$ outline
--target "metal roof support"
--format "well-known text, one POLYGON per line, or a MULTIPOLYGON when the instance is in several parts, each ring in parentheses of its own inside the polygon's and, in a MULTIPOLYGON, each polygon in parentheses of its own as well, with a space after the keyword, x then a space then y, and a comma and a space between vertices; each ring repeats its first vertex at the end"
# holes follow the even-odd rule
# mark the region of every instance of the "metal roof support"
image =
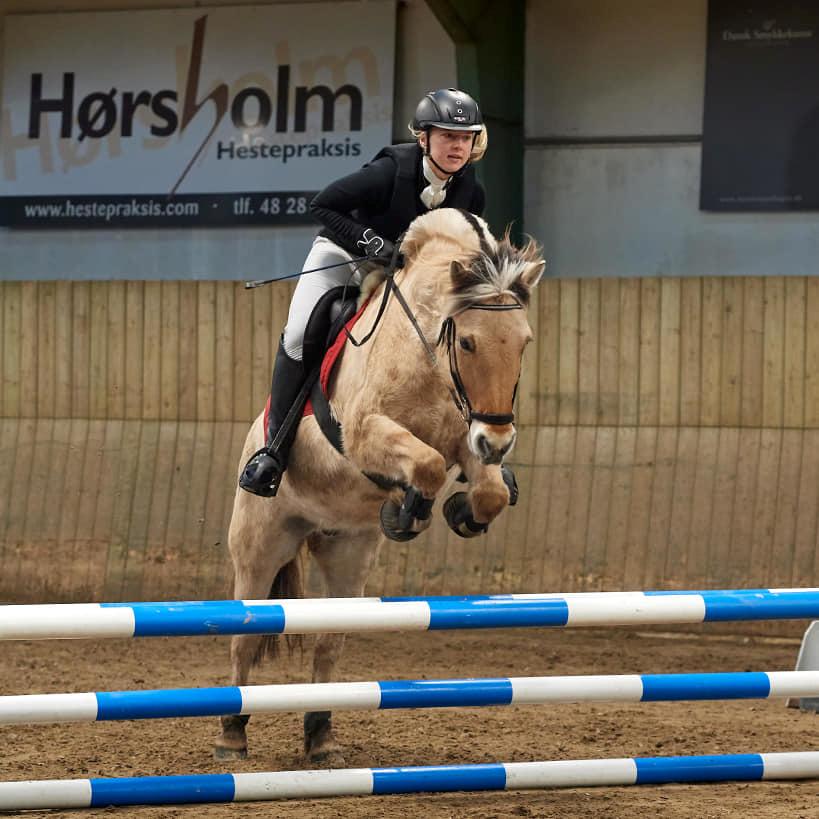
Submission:
POLYGON ((487 189, 487 211, 485 215, 494 232, 502 231, 509 223, 514 221, 512 237, 519 240, 523 226, 523 137, 525 17, 525 3, 520 0, 427 0, 428 5, 455 44, 458 80, 459 86, 479 101, 489 132, 489 149, 484 160, 477 167, 479 176, 487 189))

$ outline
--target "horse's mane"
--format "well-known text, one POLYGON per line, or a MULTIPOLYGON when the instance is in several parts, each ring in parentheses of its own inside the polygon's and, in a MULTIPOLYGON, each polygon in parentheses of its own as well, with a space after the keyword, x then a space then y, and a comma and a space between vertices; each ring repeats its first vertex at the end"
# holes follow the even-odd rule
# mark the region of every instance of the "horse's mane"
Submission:
MULTIPOLYGON (((417 217, 410 225, 403 238, 401 249, 407 261, 412 261, 424 246, 436 239, 444 241, 449 245, 455 244, 462 250, 465 258, 480 252, 481 247, 480 238, 461 211, 454 208, 437 208, 417 217)), ((497 243, 489 230, 488 224, 481 217, 473 216, 491 250, 497 250, 497 243)), ((451 253, 450 248, 446 249, 451 253)))
POLYGON ((401 247, 408 267, 427 247, 448 269, 453 260, 462 266, 463 272, 451 286, 449 312, 455 313, 478 301, 509 293, 526 305, 529 299, 530 287, 521 277, 532 264, 541 262, 541 248, 530 237, 522 249, 511 243, 509 227, 499 242, 493 237, 486 222, 482 219, 453 208, 439 208, 428 212, 414 220, 405 234, 401 247))

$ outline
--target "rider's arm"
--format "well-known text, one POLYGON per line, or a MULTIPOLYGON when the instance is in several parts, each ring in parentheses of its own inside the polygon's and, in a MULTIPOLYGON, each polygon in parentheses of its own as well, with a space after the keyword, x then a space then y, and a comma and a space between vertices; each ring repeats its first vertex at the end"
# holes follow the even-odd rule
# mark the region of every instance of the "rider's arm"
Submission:
POLYGON ((355 244, 368 226, 360 223, 350 215, 359 208, 372 212, 384 212, 389 208, 395 180, 395 163, 388 157, 382 157, 356 172, 338 180, 321 191, 311 202, 310 209, 313 216, 326 227, 347 250, 356 254, 362 249, 355 244))

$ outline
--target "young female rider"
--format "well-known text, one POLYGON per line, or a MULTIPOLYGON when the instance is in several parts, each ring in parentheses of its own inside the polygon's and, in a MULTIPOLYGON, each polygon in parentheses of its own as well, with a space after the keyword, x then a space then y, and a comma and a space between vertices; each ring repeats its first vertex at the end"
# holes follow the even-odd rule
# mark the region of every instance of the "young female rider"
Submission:
POLYGON ((477 103, 466 93, 450 88, 428 93, 419 103, 410 127, 416 142, 387 147, 362 169, 331 184, 313 199, 310 211, 324 226, 315 241, 302 269, 307 270, 341 262, 339 266, 302 276, 296 287, 275 362, 265 444, 246 464, 238 482, 244 490, 269 498, 277 494, 295 431, 274 448, 274 437, 308 377, 302 365, 303 337, 311 312, 325 291, 348 282, 360 283, 356 264, 351 257, 374 256, 373 262, 387 265, 393 256, 394 243, 415 217, 437 206, 458 207, 482 216, 486 197, 471 165, 482 157, 487 147, 487 135, 477 103))

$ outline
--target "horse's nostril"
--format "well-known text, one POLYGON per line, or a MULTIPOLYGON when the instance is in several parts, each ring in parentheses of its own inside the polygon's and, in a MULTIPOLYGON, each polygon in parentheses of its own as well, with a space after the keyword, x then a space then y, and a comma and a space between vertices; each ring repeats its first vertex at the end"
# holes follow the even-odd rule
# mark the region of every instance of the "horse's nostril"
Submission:
POLYGON ((477 443, 479 451, 483 456, 487 456, 491 454, 491 447, 489 442, 485 435, 480 434, 477 439, 477 443))

